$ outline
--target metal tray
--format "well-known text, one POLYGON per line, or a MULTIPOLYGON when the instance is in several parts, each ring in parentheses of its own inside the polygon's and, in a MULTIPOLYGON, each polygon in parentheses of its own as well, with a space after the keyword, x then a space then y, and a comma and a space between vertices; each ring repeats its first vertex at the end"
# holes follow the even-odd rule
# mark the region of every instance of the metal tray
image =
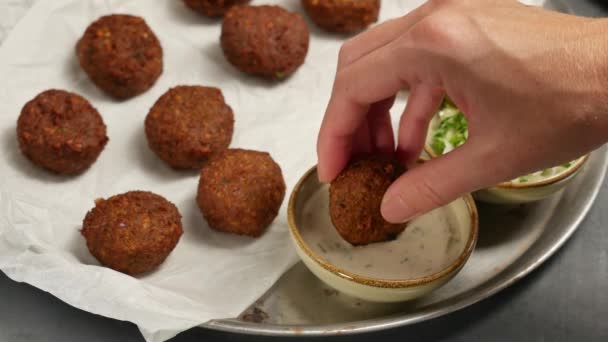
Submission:
POLYGON ((211 321, 202 326, 206 328, 245 334, 288 336, 293 335, 328 335, 367 332, 411 324, 438 317, 469 306, 502 290, 524 277, 543 263, 557 251, 575 231, 591 207, 603 182, 608 164, 608 145, 593 153, 577 178, 562 192, 548 199, 536 203, 516 206, 498 206, 478 203, 480 218, 479 240, 475 251, 461 272, 445 286, 428 296, 418 300, 396 304, 384 304, 365 302, 342 294, 326 286, 300 263, 296 264, 264 295, 238 318, 211 321))

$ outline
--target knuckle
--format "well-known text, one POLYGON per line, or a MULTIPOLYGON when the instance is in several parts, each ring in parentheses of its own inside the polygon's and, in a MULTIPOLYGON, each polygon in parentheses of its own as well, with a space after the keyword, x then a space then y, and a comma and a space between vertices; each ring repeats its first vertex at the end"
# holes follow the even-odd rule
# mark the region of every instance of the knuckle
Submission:
POLYGON ((441 41, 446 39, 449 34, 449 31, 445 25, 443 21, 446 15, 440 14, 435 14, 425 18, 415 25, 414 25, 410 31, 411 33, 411 37, 417 41, 427 41, 436 42, 440 43, 441 41))
POLYGON ((465 42, 463 35, 466 25, 461 19, 458 14, 443 12, 437 12, 425 18, 412 27, 408 33, 407 39, 416 45, 436 47, 448 51, 462 49, 465 42))

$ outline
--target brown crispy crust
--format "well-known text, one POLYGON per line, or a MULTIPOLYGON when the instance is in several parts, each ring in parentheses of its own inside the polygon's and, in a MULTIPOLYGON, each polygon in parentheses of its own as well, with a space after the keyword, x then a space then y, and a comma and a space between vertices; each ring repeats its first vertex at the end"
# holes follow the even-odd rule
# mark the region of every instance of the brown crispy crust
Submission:
POLYGON ((149 146, 160 158, 173 168, 182 169, 199 169, 210 155, 225 149, 229 146, 232 138, 234 122, 233 110, 224 102, 224 98, 219 88, 198 86, 179 86, 170 89, 158 99, 151 109, 145 120, 145 130, 149 146))
POLYGON ((101 17, 89 26, 77 44, 76 51, 81 67, 98 87, 113 97, 120 99, 126 99, 140 94, 151 88, 163 71, 163 52, 159 41, 142 17, 115 14, 101 17))
POLYGON ((94 208, 87 213, 84 219, 82 233, 86 240, 87 246, 93 256, 103 265, 123 273, 134 275, 150 271, 162 263, 176 246, 183 232, 181 222, 181 216, 175 206, 164 198, 151 192, 139 191, 131 191, 126 193, 113 196, 107 199, 98 199, 94 208))
POLYGON ((278 6, 268 6, 234 6, 226 12, 222 26, 222 31, 220 41, 226 59, 237 68, 247 73, 270 79, 282 79, 292 74, 304 61, 309 47, 309 30, 304 20, 299 14, 288 11, 278 6))
POLYGON ((303 7, 314 23, 321 28, 330 32, 347 33, 351 33, 363 30, 371 24, 378 20, 380 5, 380 0, 301 0, 303 7))
POLYGON ((389 224, 381 215, 380 208, 383 196, 390 185, 405 171, 398 161, 377 157, 368 157, 352 161, 330 185, 330 200, 329 205, 331 220, 336 229, 345 240, 354 245, 365 245, 370 243, 388 241, 396 238, 405 228, 407 224, 389 224))
POLYGON ((247 4, 252 0, 182 0, 189 8, 198 13, 205 16, 212 17, 219 17, 223 16, 226 11, 231 7, 235 5, 242 4, 247 4))
POLYGON ((220 231, 255 237, 259 237, 276 217, 285 195, 285 184, 280 167, 271 157, 268 153, 239 149, 228 149, 216 155, 212 156, 202 169, 198 189, 197 202, 202 213, 211 228, 220 231))
POLYGON ((17 126, 17 136, 21 152, 35 164, 60 174, 70 175, 79 173, 85 170, 95 162, 107 143, 106 128, 102 118, 96 109, 85 99, 77 94, 61 90, 52 89, 43 92, 25 104, 18 119, 17 126))

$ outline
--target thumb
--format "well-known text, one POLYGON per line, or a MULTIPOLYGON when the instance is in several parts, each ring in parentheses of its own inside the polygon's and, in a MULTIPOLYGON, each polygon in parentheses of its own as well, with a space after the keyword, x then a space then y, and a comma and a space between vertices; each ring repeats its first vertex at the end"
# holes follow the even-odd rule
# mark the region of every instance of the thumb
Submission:
POLYGON ((394 182, 385 193, 381 207, 381 213, 386 220, 393 223, 401 223, 423 214, 431 210, 447 204, 465 194, 486 186, 489 179, 487 175, 489 170, 483 172, 476 162, 481 158, 466 144, 447 154, 419 165, 409 170, 394 182))

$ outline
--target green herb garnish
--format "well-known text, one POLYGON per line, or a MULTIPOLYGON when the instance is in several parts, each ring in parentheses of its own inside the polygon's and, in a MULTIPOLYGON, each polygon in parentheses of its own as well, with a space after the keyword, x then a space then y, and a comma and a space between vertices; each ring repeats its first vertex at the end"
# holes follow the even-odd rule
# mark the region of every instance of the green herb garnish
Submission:
POLYGON ((458 147, 465 143, 468 136, 468 123, 463 113, 455 107, 453 103, 446 97, 441 106, 439 113, 440 122, 433 135, 431 143, 431 147, 436 154, 443 154, 446 150, 446 141, 450 144, 452 148, 458 147))
MULTIPOLYGON (((450 151, 464 144, 468 137, 468 123, 464 115, 447 96, 445 97, 437 114, 439 118, 439 123, 433 132, 431 137, 430 146, 437 155, 441 155, 450 151)), ((530 176, 535 177, 539 174, 543 177, 548 177, 554 174, 556 168, 549 168, 538 172, 516 178, 514 181, 522 183, 530 182, 530 176)), ((559 165, 564 168, 569 168, 575 163, 572 161, 559 165)))
POLYGON ((442 154, 446 147, 444 141, 440 138, 433 137, 432 144, 431 146, 433 150, 434 151, 438 154, 442 154))

